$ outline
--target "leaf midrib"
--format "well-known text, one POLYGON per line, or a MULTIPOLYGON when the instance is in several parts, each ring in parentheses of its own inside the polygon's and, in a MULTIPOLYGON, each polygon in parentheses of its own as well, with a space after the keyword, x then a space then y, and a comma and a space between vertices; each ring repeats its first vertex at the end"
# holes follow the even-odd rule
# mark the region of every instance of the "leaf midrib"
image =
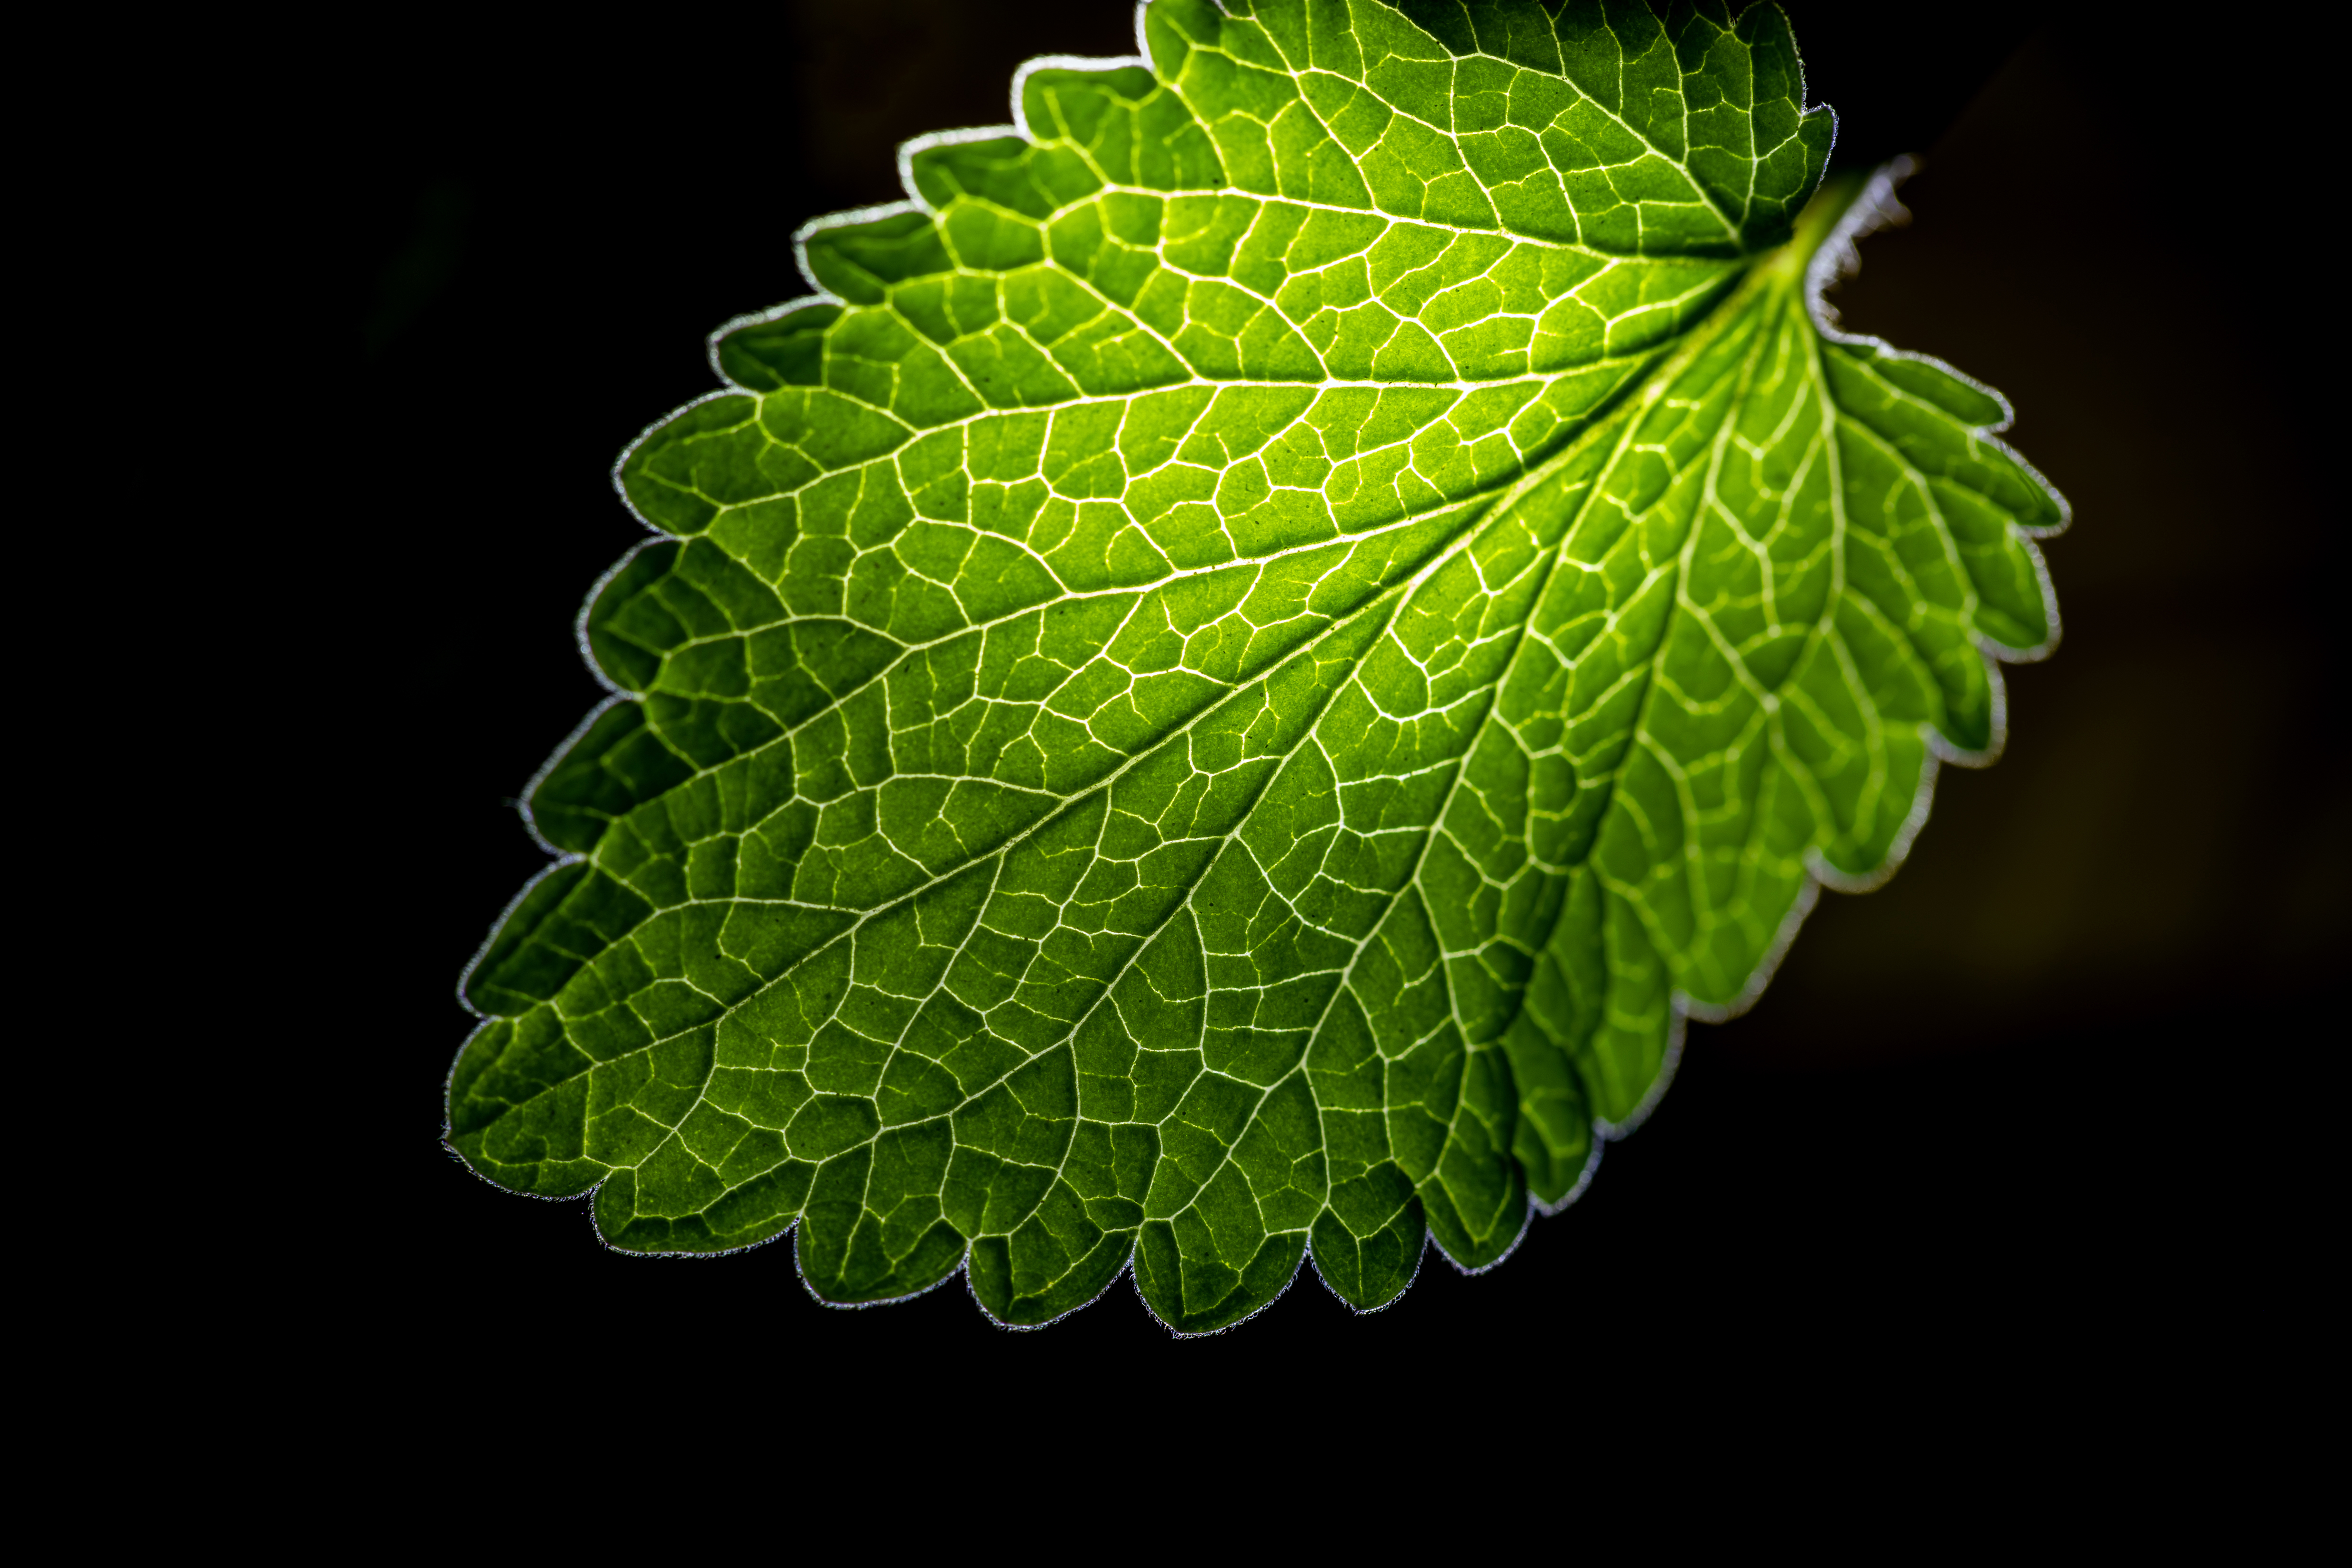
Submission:
MULTIPOLYGON (((1005 858, 1019 844, 1039 833, 1099 791, 1108 791, 1118 779, 1152 758, 1254 686, 1267 679, 1283 666, 1308 655, 1358 616, 1369 613, 1388 600, 1391 618, 1410 595, 1478 536, 1481 524, 1492 519, 1551 476, 1622 418, 1625 427, 1615 437, 1622 446, 1638 426, 1638 414, 1656 402, 1675 378, 1722 330, 1737 318, 1743 306, 1759 289, 1775 280, 1774 271, 1752 267, 1747 278, 1678 344, 1658 356, 1659 362, 1646 377, 1622 387, 1609 405, 1595 413, 1587 427, 1558 452, 1503 489, 1465 523, 1462 531, 1409 578, 1392 585, 1345 615, 1338 617, 1306 643, 1192 717, 1175 730, 1065 803, 1060 809, 1045 814, 1035 822, 988 851, 966 860, 884 904, 863 911, 854 911, 835 906, 800 905, 796 907, 825 910, 831 912, 856 912, 859 918, 796 960, 793 967, 798 969, 843 942, 853 941, 866 924, 964 873, 984 858, 997 857, 1000 871, 1005 858)), ((1188 908, 1192 892, 1215 864, 1220 853, 1247 826, 1252 808, 1297 752, 1296 745, 1269 768, 1249 805, 1238 812, 1231 827, 1217 838, 1216 847, 1205 856, 1181 894, 1171 901, 1166 913, 1147 931, 1134 935, 1134 943, 1114 974, 1105 984, 1076 1023, 1060 1034, 1055 1045, 1047 1049, 1058 1049, 1074 1038, 1087 1018, 1108 1000, 1140 957, 1178 914, 1188 908)), ((1459 788, 1461 772, 1467 756, 1467 749, 1454 763, 1454 776, 1448 784, 1445 798, 1421 829, 1423 843, 1412 871, 1388 898, 1387 907, 1392 908, 1396 899, 1416 885, 1435 832, 1459 788)), ((1319 1028, 1354 973, 1356 963, 1386 917, 1374 921, 1371 932, 1354 943, 1355 950, 1340 971, 1314 1028, 1319 1028)), ((1487 689, 1486 707, 1471 731, 1475 739, 1477 726, 1484 724, 1528 629, 1524 619, 1514 632, 1512 651, 1505 657, 1501 669, 1487 689)), ((959 1083, 960 1110, 1006 1081, 1010 1077, 1037 1058, 1034 1054, 967 1092, 959 1083)), ((1544 568, 1544 584, 1538 586, 1534 603, 1539 603, 1543 586, 1548 584, 1559 565, 1561 553, 1573 532, 1576 519, 1570 518, 1563 527, 1559 542, 1549 552, 1550 558, 1544 568)), ((1475 1047, 1465 1041, 1465 1050, 1494 1049, 1525 1005, 1525 987, 1521 987, 1512 1015, 1489 1042, 1475 1047)), ((1645 713, 1654 686, 1658 652, 1643 662, 1644 694, 1637 713, 1645 713)), ((1301 1061, 1267 1086, 1247 1085, 1258 1097, 1258 1102, 1305 1066, 1301 1061)), ((1357 674, 1354 668, 1333 682, 1318 714, 1318 721, 1330 700, 1357 674)), ((709 1081, 707 1077, 693 1103, 679 1118, 679 1127, 708 1101, 709 1081)), ((1452 975, 1445 971, 1447 955, 1441 948, 1437 962, 1452 1016, 1452 975)), ((962 952, 985 918, 985 902, 959 942, 957 952, 962 952)), ((939 1118, 932 1117, 915 1121, 877 1128, 876 1134, 851 1147, 863 1147, 899 1126, 918 1125, 939 1118)), ((1580 505, 1578 516, 1597 494, 1609 468, 1605 464, 1580 505)), ((902 1029, 899 1038, 890 1042, 890 1055, 885 1058, 882 1072, 887 1076, 889 1064, 904 1047, 902 1029)), ((662 1036, 614 1060, 650 1050, 679 1035, 662 1036)), ((1603 800, 1604 813, 1622 769, 1622 765, 1612 773, 1603 800)), ((1303 728, 1298 744, 1304 745, 1314 739, 1316 721, 1309 721, 1303 728)), ((1538 952, 1550 940, 1549 931, 1532 947, 1538 952)), ((1367 654, 1387 632, 1385 628, 1367 645, 1367 654)), ((539 1093, 551 1092, 569 1078, 546 1086, 539 1093)), ((1320 1131, 1323 1109, 1318 1100, 1318 1125, 1320 1131)), ((730 903, 738 900, 698 900, 695 903, 730 903)), ((1677 570, 1678 579, 1686 569, 1686 559, 1677 570)), ((933 987, 933 995, 945 982, 945 972, 940 983, 933 987)), ((672 1127, 667 1137, 677 1137, 677 1127, 672 1127)), ((1425 1180, 1437 1179, 1434 1169, 1425 1180)), ((1685 555, 1690 546, 1690 539, 1685 540, 1685 555)), ((1067 1149, 1064 1150, 1063 1163, 1066 1163, 1067 1149)), ((939 1113, 952 1117, 954 1110, 939 1113)), ((1698 532, 1694 525, 1692 538, 1698 532)), ((1204 1072, 1216 1070, 1203 1067, 1204 1072)), ((1457 1105, 1456 1118, 1462 1113, 1457 1105)))

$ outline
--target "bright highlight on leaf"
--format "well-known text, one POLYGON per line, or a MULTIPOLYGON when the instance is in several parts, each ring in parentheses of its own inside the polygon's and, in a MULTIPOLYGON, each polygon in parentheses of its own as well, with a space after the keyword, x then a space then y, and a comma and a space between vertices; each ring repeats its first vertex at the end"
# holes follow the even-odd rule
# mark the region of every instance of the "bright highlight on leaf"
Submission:
POLYGON ((2033 537, 2065 521, 2059 498, 1997 439, 2005 405, 1942 365, 1835 331, 1817 299, 1856 233, 1892 205, 1888 180, 1820 182, 1833 135, 1778 8, 1292 0, 1158 0, 1139 13, 1144 59, 1033 62, 1015 80, 1017 127, 925 138, 906 149, 908 204, 812 224, 803 265, 822 294, 721 329, 712 356, 728 386, 656 426, 621 460, 618 484, 656 532, 593 593, 583 638, 615 689, 529 792, 530 820, 563 859, 512 906, 463 984, 484 1022, 451 1077, 449 1144, 488 1180, 545 1197, 583 1194, 616 1248, 718 1252, 796 1233, 803 1278, 828 1302, 899 1299, 963 1271, 988 1314, 1031 1326, 1087 1303, 1129 1268, 1151 1311, 1184 1333, 1229 1327, 1286 1289, 1306 1257, 1359 1310, 1395 1300, 1432 1239, 1461 1268, 1496 1263, 1664 1089, 1687 1013, 1717 1017, 1752 1000, 1815 891, 1883 878, 1924 818, 1937 760, 1985 761, 2002 734, 1997 659, 2042 651, 2057 622, 2033 537))

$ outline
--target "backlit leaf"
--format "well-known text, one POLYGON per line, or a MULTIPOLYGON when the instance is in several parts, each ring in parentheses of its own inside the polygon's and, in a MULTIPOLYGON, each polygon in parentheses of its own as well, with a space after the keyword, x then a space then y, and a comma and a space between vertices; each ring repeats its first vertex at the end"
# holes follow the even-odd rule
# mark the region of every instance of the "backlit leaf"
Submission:
POLYGON ((601 1234, 625 1250, 720 1252, 796 1233, 803 1277, 827 1301, 898 1299, 964 1271, 982 1308, 1006 1324, 1045 1323, 1131 1273, 1150 1310, 1181 1332, 1225 1328, 1272 1300, 1309 1257, 1330 1289, 1367 1310, 1405 1289, 1430 1238, 1462 1268, 1495 1264, 1664 1089, 1687 1015, 1718 1016, 1751 1001, 1816 890, 1884 877, 1924 819, 1937 761, 1989 758, 2002 734, 1997 659, 2046 648, 2056 614, 2032 537, 2063 522, 2063 502, 1997 439, 2003 403, 1944 366, 1835 331, 1818 298, 1855 234, 1892 204, 1888 178, 1821 181, 1832 136, 1778 9, 1576 5, 1159 0, 1140 12, 1141 58, 1034 62, 1015 79, 1016 126, 909 143, 906 205, 811 225, 803 265, 822 294, 721 329, 711 356, 727 386, 655 426, 620 461, 619 488, 656 533, 593 594, 583 639, 615 691, 534 782, 528 813, 561 861, 510 908, 464 982, 485 1018, 450 1080, 450 1145, 493 1183, 549 1197, 592 1193, 601 1234))

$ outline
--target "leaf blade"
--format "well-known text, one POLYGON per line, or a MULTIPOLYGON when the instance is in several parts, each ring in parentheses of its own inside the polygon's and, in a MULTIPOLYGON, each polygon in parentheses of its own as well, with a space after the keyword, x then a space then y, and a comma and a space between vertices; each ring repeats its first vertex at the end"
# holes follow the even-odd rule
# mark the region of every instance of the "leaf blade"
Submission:
POLYGON ((2044 642, 2055 620, 2028 531, 2063 521, 2054 495, 1989 436, 1999 400, 1937 367, 1828 331, 1806 258, 1850 241, 1819 203, 1780 252, 1829 144, 1780 17, 1349 5, 1236 15, 1162 0, 1142 17, 1153 62, 1024 68, 1018 129, 909 144, 911 205, 806 230, 805 268, 832 296, 730 324, 711 357, 731 385, 650 430, 615 470, 624 496, 665 537, 616 567, 583 615, 583 647, 621 693, 550 763, 528 805, 546 842, 583 858, 533 887, 469 973, 465 995, 489 1014, 452 1075, 451 1146, 492 1180, 553 1196, 588 1188, 607 1240, 641 1250, 731 1250, 798 1227, 803 1276, 827 1300, 896 1300, 962 1268, 999 1321, 1045 1322, 1097 1296, 1129 1263, 1151 1310, 1181 1332, 1230 1327, 1286 1289, 1305 1253, 1359 1310, 1386 1305, 1410 1282, 1425 1233, 1464 1268, 1496 1263, 1664 1088, 1685 1012, 1736 1008, 1758 988, 1818 882, 1878 875, 1916 832, 1938 754, 1987 755, 1999 741, 1998 684, 1983 654, 2044 642), (1582 156, 1637 142, 1617 170, 1582 156))

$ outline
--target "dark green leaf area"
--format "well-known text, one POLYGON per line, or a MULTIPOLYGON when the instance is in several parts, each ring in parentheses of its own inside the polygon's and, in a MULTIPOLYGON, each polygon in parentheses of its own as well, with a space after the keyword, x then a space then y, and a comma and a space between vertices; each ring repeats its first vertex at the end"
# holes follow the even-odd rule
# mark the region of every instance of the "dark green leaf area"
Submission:
POLYGON ((1154 68, 1029 72, 1021 136, 944 142, 914 154, 911 180, 929 207, 815 231, 808 260, 834 296, 731 331, 717 352, 734 385, 658 426, 621 466, 631 502, 665 534, 611 574, 583 620, 591 655, 624 694, 583 726, 531 793, 539 833, 573 857, 520 900, 467 978, 467 996, 488 1015, 452 1078, 452 1146, 491 1180, 548 1196, 586 1192, 615 1247, 727 1251, 793 1228, 802 1274, 828 1300, 890 1300, 964 1269, 982 1307, 1004 1323, 1049 1322, 1129 1271, 1154 1312, 1182 1332, 1228 1327, 1286 1289, 1305 1258, 1360 1310, 1394 1300, 1433 1240, 1465 1268, 1496 1262, 1662 1085, 1684 1010, 1743 1001, 1814 880, 1878 875, 1916 826, 1938 754, 1983 753, 1998 740, 1999 693, 1985 652, 2045 644, 2053 617, 2028 533, 2061 520, 2048 489, 1987 433, 1999 402, 1936 365, 1822 335, 1802 295, 1803 261, 1852 191, 1826 199, 1780 252, 1827 144, 1778 14, 1343 5, 1213 7, 1162 0, 1145 17, 1154 68))

